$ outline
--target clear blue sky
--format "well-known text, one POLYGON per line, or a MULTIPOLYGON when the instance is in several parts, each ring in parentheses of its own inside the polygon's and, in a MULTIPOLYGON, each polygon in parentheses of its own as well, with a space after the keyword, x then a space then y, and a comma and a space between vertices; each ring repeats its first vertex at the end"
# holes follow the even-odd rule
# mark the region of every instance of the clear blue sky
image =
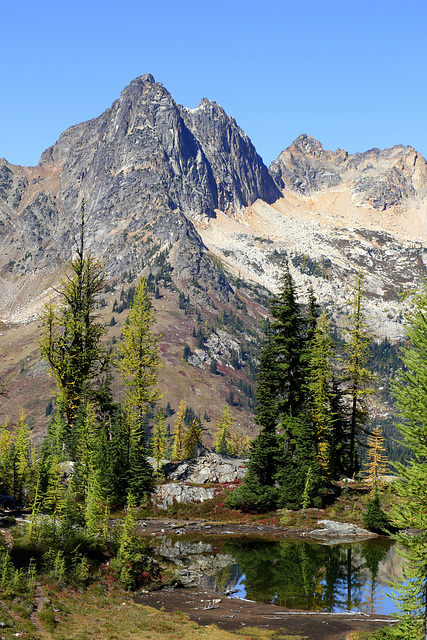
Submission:
POLYGON ((327 149, 346 148, 350 153, 400 144, 411 145, 427 157, 426 105, 427 101, 427 3, 423 0, 402 2, 378 0, 217 0, 213 3, 190 0, 108 0, 38 1, 2 2, 2 53, 0 67, 0 156, 15 164, 36 165, 44 149, 53 144, 67 127, 97 116, 110 106, 131 79, 149 72, 170 91, 176 101, 188 107, 196 107, 204 96, 219 102, 247 133, 267 165, 302 132, 318 138, 327 149))

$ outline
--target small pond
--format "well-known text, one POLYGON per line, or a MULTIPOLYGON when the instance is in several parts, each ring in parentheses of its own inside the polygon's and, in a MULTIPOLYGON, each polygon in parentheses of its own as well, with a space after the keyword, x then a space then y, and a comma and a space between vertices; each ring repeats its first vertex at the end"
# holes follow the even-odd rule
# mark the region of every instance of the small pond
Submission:
POLYGON ((379 614, 389 614, 396 610, 390 595, 392 591, 387 582, 399 576, 402 560, 392 542, 387 539, 371 539, 354 543, 321 543, 305 540, 270 540, 246 537, 242 538, 226 537, 222 539, 160 536, 154 544, 156 553, 168 559, 179 567, 182 582, 187 585, 214 589, 219 593, 228 593, 234 596, 300 610, 334 612, 350 610, 379 614))

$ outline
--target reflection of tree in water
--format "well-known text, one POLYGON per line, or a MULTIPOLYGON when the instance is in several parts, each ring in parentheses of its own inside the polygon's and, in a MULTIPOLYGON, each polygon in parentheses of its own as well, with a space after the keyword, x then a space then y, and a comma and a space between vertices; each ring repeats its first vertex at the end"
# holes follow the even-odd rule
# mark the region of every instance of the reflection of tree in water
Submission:
POLYGON ((231 578, 231 565, 218 570, 215 575, 215 580, 217 588, 221 591, 225 591, 229 585, 231 578))
POLYGON ((362 546, 361 553, 364 560, 364 565, 369 571, 371 575, 369 594, 369 613, 374 613, 374 599, 375 589, 377 585, 377 579, 380 562, 386 558, 390 547, 387 540, 383 545, 379 544, 379 541, 368 541, 362 546))
POLYGON ((227 543, 228 551, 240 565, 245 577, 244 582, 247 598, 297 609, 330 611, 334 610, 356 608, 361 604, 362 576, 363 566, 360 553, 355 553, 351 545, 322 546, 314 543, 285 541, 260 543, 256 541, 244 541, 239 543, 231 541, 227 543))

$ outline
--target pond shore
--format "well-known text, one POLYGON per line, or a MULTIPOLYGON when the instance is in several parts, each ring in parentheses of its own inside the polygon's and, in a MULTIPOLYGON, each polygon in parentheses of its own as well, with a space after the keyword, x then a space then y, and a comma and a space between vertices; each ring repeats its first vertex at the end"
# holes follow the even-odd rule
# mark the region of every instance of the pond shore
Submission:
POLYGON ((219 595, 213 591, 197 589, 167 587, 159 591, 138 593, 135 597, 136 603, 167 611, 180 611, 187 614, 194 621, 202 626, 214 624, 225 630, 234 631, 247 627, 257 627, 274 631, 283 630, 292 635, 301 636, 310 640, 344 640, 351 631, 372 631, 391 623, 391 618, 384 616, 363 614, 355 612, 341 613, 314 613, 303 611, 295 611, 272 605, 219 595))
MULTIPOLYGON (((221 629, 232 631, 246 627, 257 627, 272 630, 286 629, 287 633, 312 640, 344 640, 352 631, 372 631, 393 622, 389 616, 373 615, 356 612, 334 613, 321 613, 292 610, 277 606, 236 598, 231 598, 203 588, 180 588, 166 587, 158 591, 138 593, 135 598, 136 602, 167 611, 183 611, 194 621, 202 625, 216 624, 221 629)), ((226 523, 197 520, 186 521, 167 518, 161 519, 156 518, 138 522, 139 531, 143 536, 186 535, 196 534, 205 536, 224 537, 258 536, 273 539, 310 537, 308 529, 280 526, 268 524, 230 522, 226 523)))

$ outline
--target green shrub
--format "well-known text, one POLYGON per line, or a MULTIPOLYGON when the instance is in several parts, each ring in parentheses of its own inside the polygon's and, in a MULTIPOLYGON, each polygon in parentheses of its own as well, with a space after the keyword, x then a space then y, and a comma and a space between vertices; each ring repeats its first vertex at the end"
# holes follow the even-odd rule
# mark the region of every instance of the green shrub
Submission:
POLYGON ((394 529, 388 517, 381 507, 380 497, 378 491, 376 491, 373 497, 367 501, 367 511, 362 516, 362 520, 365 527, 374 532, 380 534, 384 534, 389 535, 394 529))

